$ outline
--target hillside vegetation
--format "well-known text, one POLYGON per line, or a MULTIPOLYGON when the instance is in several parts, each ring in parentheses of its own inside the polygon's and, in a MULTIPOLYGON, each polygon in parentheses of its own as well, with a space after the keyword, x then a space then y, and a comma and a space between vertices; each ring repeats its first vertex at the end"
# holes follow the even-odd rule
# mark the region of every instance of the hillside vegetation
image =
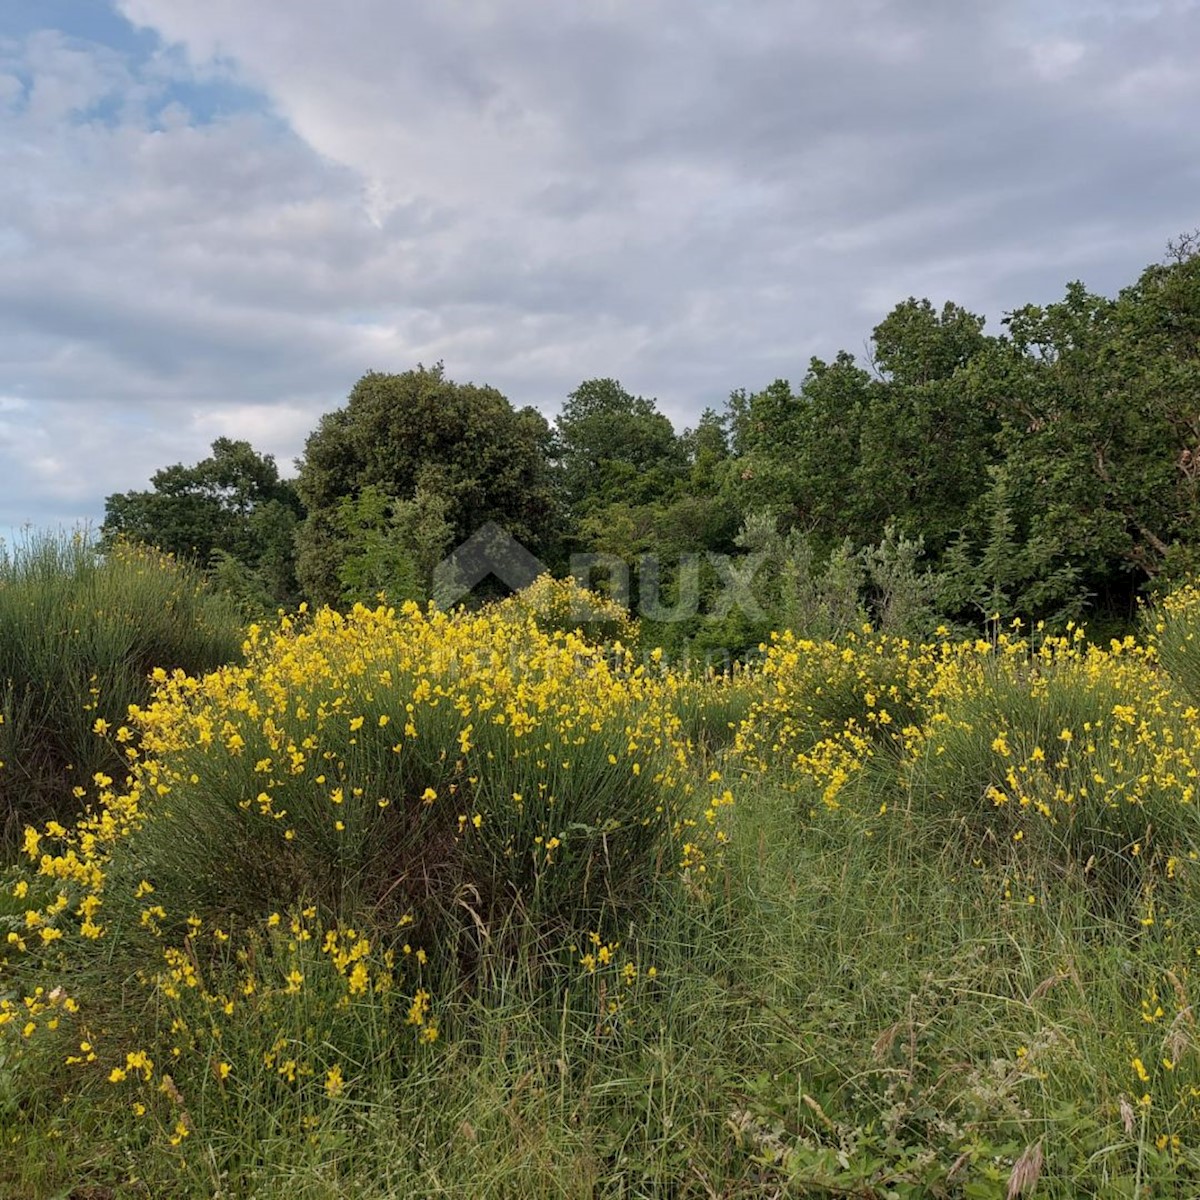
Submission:
POLYGON ((1183 586, 1146 617, 1142 632, 1097 647, 1078 630, 991 626, 984 637, 910 639, 857 626, 828 641, 784 632, 766 641, 756 663, 717 677, 678 672, 618 608, 546 578, 526 593, 475 612, 384 606, 302 612, 248 628, 241 653, 213 671, 138 661, 149 691, 92 735, 125 763, 90 773, 80 820, 28 818, 0 887, 0 1193, 15 1197, 771 1196, 958 1197, 1188 1195, 1200 1188, 1200 1053, 1193 1010, 1200 910, 1199 592, 1183 586))

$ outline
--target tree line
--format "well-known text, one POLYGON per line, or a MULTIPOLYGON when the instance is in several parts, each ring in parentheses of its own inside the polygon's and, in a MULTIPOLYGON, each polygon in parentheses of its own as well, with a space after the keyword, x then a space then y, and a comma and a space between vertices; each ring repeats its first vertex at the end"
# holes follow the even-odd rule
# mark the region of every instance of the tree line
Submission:
POLYGON ((752 566, 761 611, 700 614, 657 630, 663 640, 745 649, 780 624, 822 635, 866 618, 908 634, 928 633, 935 624, 979 625, 995 613, 1056 625, 1083 619, 1114 629, 1130 623, 1139 598, 1197 570, 1200 551, 1200 235, 1185 235, 1113 299, 1070 283, 1060 301, 1014 309, 991 335, 982 317, 952 303, 905 299, 874 328, 866 355, 813 359, 798 385, 779 379, 757 392, 739 390, 680 433, 651 399, 630 393, 615 379, 588 379, 569 394, 553 424, 532 407, 517 408, 495 388, 453 382, 440 365, 391 374, 370 371, 308 437, 295 479, 281 479, 275 461, 242 441, 218 438, 206 460, 157 471, 149 489, 108 496, 102 538, 130 538, 199 560, 250 612, 312 601, 340 605, 376 597, 427 599, 432 567, 488 520, 503 526, 558 573, 566 571, 573 555, 655 556, 657 589, 679 583, 684 563, 699 564, 701 590, 711 596, 720 585, 706 556, 730 556, 752 566))

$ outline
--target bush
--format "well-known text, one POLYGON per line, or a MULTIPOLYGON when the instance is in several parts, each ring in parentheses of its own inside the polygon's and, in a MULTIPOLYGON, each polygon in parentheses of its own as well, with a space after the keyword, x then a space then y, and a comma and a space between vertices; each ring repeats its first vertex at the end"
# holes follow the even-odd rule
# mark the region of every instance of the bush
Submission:
POLYGON ((59 1094, 82 1104, 124 1096, 122 1121, 170 1157, 201 1129, 241 1129, 248 1112, 280 1139, 321 1127, 350 1129, 364 1105, 401 1086, 441 1051, 440 1031, 479 996, 549 995, 555 1033, 568 1012, 599 1040, 622 1037, 640 988, 656 993, 655 972, 637 957, 635 921, 667 896, 702 895, 731 798, 710 769, 701 784, 674 706, 679 680, 571 632, 544 632, 528 607, 515 603, 448 615, 431 608, 324 610, 248 631, 243 661, 203 676, 161 672, 153 699, 129 715, 142 740, 124 787, 106 783, 76 827, 24 831, 25 867, 0 880, 0 1057, 28 1095, 59 1094))
POLYGON ((95 729, 120 728, 131 703, 145 703, 150 695, 149 674, 154 667, 204 671, 237 656, 241 636, 237 614, 228 602, 208 592, 199 573, 156 551, 120 544, 102 556, 82 533, 70 535, 34 534, 11 551, 0 550, 0 847, 10 851, 23 826, 55 819, 68 822, 79 809, 81 792, 99 771, 121 779, 125 769, 123 746, 113 737, 97 737, 95 729))
POLYGON ((635 649, 639 642, 639 626, 625 607, 613 600, 583 588, 572 578, 558 580, 544 574, 530 586, 495 604, 493 610, 498 618, 523 624, 530 620, 542 634, 578 633, 589 642, 599 645, 618 645, 624 649, 635 649))
POLYGON ((861 731, 873 746, 896 750, 914 723, 919 723, 928 707, 928 691, 935 673, 938 650, 931 646, 921 646, 864 628, 837 641, 816 642, 786 633, 773 635, 757 671, 761 684, 736 744, 744 762, 756 771, 793 773, 799 756, 804 756, 830 737, 837 737, 847 730, 861 731))
POLYGON ((710 671, 679 677, 674 703, 680 722, 681 733, 693 746, 712 754, 720 753, 732 745, 758 694, 757 679, 738 664, 726 672, 710 671))
POLYGON ((1200 728, 1146 648, 1127 638, 1104 649, 1086 644, 1082 628, 1036 643, 1002 631, 990 640, 919 646, 877 635, 818 644, 783 636, 775 639, 761 668, 764 686, 737 738, 739 761, 810 800, 809 816, 828 810, 865 827, 898 810, 935 844, 984 867, 1078 876, 1094 891, 1101 906, 1141 907, 1142 919, 1151 919, 1154 897, 1178 878, 1200 849, 1195 780, 1200 779, 1200 728))
POLYGON ((1148 613, 1144 622, 1149 642, 1162 666, 1195 703, 1200 704, 1200 587, 1189 582, 1162 598, 1158 605, 1148 613))
POLYGON ((1129 638, 1105 651, 1093 646, 1081 648, 1082 630, 1077 637, 1049 640, 1034 652, 1024 641, 1001 640, 996 653, 961 658, 943 673, 939 706, 907 771, 914 811, 954 815, 983 849, 989 844, 1023 848, 1063 868, 1114 872, 1126 882, 1144 877, 1144 869, 1185 858, 1197 840, 1195 780, 1200 762, 1200 739, 1145 651, 1129 638))
MULTIPOLYGON (((267 912, 309 903, 337 922, 412 926, 432 955, 458 951, 439 944, 448 927, 491 935, 515 911, 538 929, 598 927, 603 915, 637 906, 655 880, 678 863, 671 836, 681 831, 681 762, 686 760, 667 680, 570 633, 545 634, 510 606, 450 616, 408 605, 401 611, 357 607, 344 617, 328 609, 270 632, 251 626, 244 667, 226 667, 200 680, 177 671, 160 686, 151 705, 131 713, 146 753, 132 765, 132 787, 104 791, 90 829, 128 828, 105 853, 103 905, 139 923, 153 887, 155 916, 144 920, 173 934, 185 934, 187 917, 251 923, 267 912)), ((698 844, 690 846, 688 862, 703 871, 698 844)))

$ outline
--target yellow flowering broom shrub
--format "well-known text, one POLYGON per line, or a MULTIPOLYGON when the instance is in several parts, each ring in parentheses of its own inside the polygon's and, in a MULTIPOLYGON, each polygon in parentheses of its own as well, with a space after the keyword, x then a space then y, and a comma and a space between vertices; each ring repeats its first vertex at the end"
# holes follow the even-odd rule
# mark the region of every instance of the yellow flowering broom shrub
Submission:
POLYGON ((624 607, 613 600, 579 586, 572 577, 559 581, 546 574, 526 588, 495 604, 493 611, 504 619, 524 624, 531 620, 538 629, 546 634, 578 632, 587 640, 598 645, 613 645, 623 649, 636 649, 639 639, 638 624, 624 607))
POLYGON ((1085 645, 1080 635, 1047 639, 1034 649, 1025 639, 1001 637, 994 651, 955 658, 942 664, 933 692, 934 708, 903 774, 915 814, 953 815, 984 850, 1008 848, 1121 887, 1146 886, 1149 872, 1172 879, 1198 843, 1196 786, 1200 771, 1200 731, 1149 654, 1131 638, 1112 642, 1108 649, 1085 645))
POLYGON ((115 919, 177 935, 191 916, 245 922, 304 901, 341 920, 412 918, 423 929, 448 912, 488 928, 511 910, 538 921, 591 926, 594 914, 626 907, 684 858, 694 868, 705 854, 682 805, 692 786, 683 777, 689 755, 672 704, 675 680, 633 663, 630 654, 592 644, 573 632, 543 632, 532 615, 504 604, 476 614, 426 612, 410 604, 402 610, 356 608, 344 617, 328 609, 270 631, 251 626, 243 666, 228 666, 202 678, 162 673, 154 701, 130 712, 143 749, 131 755, 129 783, 122 789, 104 776, 93 815, 75 830, 27 831, 26 850, 43 875, 75 886, 69 905, 90 932, 115 919))
POLYGON ((850 633, 839 642, 799 639, 789 632, 773 635, 753 676, 755 698, 734 741, 734 754, 743 767, 757 773, 781 775, 784 788, 807 788, 810 777, 822 777, 822 798, 827 809, 840 807, 838 796, 845 784, 881 753, 889 764, 915 734, 929 703, 929 691, 939 657, 950 651, 931 646, 914 646, 909 640, 872 632, 869 627, 850 633))
MULTIPOLYGON (((704 671, 682 673, 678 678, 674 704, 680 718, 682 731, 692 745, 702 750, 718 755, 732 745, 760 694, 757 674, 736 663, 729 672, 704 671)), ((657 652, 651 651, 651 662, 657 652)))
POLYGON ((343 616, 328 609, 248 630, 243 662, 200 677, 157 671, 155 697, 128 716, 138 738, 123 785, 98 773, 88 814, 71 828, 55 823, 24 831, 24 870, 11 875, 0 898, 0 1039, 25 1076, 120 1090, 162 1145, 185 1149, 193 1130, 227 1127, 241 1103, 268 1106, 285 1123, 318 1121, 371 1078, 377 1082, 439 1036, 439 996, 479 959, 511 952, 510 932, 597 983, 608 1028, 640 969, 627 957, 612 965, 626 917, 654 899, 657 882, 677 875, 704 880, 732 797, 714 770, 699 785, 675 707, 680 681, 653 662, 649 671, 621 647, 596 645, 573 631, 543 629, 531 608, 511 602, 473 613, 357 607, 343 616), (71 981, 100 971, 129 980, 123 1004, 106 992, 66 996, 71 981), (604 982, 609 968, 620 973, 620 988, 604 982))
POLYGON ((1166 595, 1148 615, 1145 623, 1149 643, 1163 667, 1181 686, 1193 702, 1200 704, 1200 585, 1189 583, 1166 595))
POLYGON ((826 810, 878 827, 881 818, 907 819, 918 830, 962 843, 979 862, 1053 864, 1056 870, 1078 870, 1110 900, 1117 894, 1149 907, 1152 892, 1178 878, 1200 844, 1195 792, 1200 775, 1200 724, 1147 649, 1128 637, 1105 649, 1085 644, 1082 630, 1034 641, 1021 637, 1019 628, 987 639, 920 645, 874 635, 848 637, 842 644, 805 642, 782 634, 771 643, 760 671, 761 693, 737 738, 736 751, 744 768, 781 777, 781 785, 813 799, 812 816, 826 810))

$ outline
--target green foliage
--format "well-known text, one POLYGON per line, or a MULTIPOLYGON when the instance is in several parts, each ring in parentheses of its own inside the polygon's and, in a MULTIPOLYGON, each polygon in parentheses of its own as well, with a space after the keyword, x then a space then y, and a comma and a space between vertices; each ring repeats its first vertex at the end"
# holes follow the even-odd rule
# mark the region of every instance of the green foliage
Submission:
POLYGON ((908 387, 921 387, 931 383, 950 379, 983 349, 987 341, 982 332, 985 320, 948 301, 938 314, 927 299, 919 301, 912 297, 897 305, 873 332, 875 365, 894 383, 908 387))
POLYGON ((544 418, 531 407, 516 410, 496 388, 451 382, 440 365, 395 374, 367 373, 354 386, 346 406, 324 416, 307 441, 296 486, 308 513, 297 534, 299 578, 311 600, 320 603, 338 603, 345 586, 340 576, 348 548, 337 515, 346 498, 357 499, 364 488, 374 486, 393 501, 412 502, 418 494, 440 497, 456 545, 489 521, 494 521, 537 554, 546 547, 555 529, 556 511, 549 466, 550 430, 544 418))
POLYGON ((799 528, 816 532, 826 552, 847 536, 859 543, 868 539, 876 517, 872 493, 858 487, 857 473, 863 422, 875 385, 868 374, 855 365, 852 355, 841 353, 831 365, 814 358, 797 397, 786 380, 777 380, 758 395, 733 394, 729 403, 734 449, 738 456, 731 485, 743 513, 769 509, 783 514, 799 528))
POLYGON ((904 537, 921 541, 933 571, 942 575, 941 603, 948 616, 977 623, 999 610, 1061 625, 1090 611, 1119 629, 1131 627, 1138 590, 1163 590, 1195 569, 1200 525, 1200 362, 1194 335, 1200 324, 1200 256, 1195 236, 1177 242, 1167 262, 1147 268, 1137 283, 1108 300, 1072 283, 1059 304, 1021 307, 1006 317, 1003 337, 984 336, 982 319, 950 303, 939 312, 927 301, 906 300, 875 328, 870 373, 843 351, 829 363, 815 358, 797 394, 781 379, 759 393, 734 392, 728 410, 734 456, 723 483, 742 513, 778 512, 783 527, 806 531, 819 561, 848 537, 855 550, 884 541, 889 520, 904 537))
POLYGON ((848 540, 834 550, 824 568, 816 566, 810 541, 796 530, 780 535, 775 518, 769 513, 757 513, 748 518, 738 538, 739 546, 763 562, 756 574, 757 594, 767 617, 760 621, 760 640, 773 630, 788 629, 802 636, 820 639, 844 634, 867 620, 861 597, 866 575, 848 540))
POLYGON ((85 535, 33 534, 0 555, 0 822, 0 850, 9 851, 24 825, 52 819, 68 822, 82 805, 74 790, 89 788, 96 771, 121 780, 128 766, 124 746, 114 737, 132 703, 146 703, 151 689, 148 673, 157 666, 203 672, 238 656, 241 641, 240 618, 229 602, 213 593, 198 572, 158 552, 117 542, 102 554, 85 535), (92 731, 99 718, 112 728, 104 738, 92 731))
POLYGON ((441 496, 419 486, 412 500, 397 500, 372 483, 355 496, 343 497, 335 511, 332 524, 341 536, 342 559, 338 572, 342 602, 348 606, 358 603, 372 603, 382 596, 391 601, 428 601, 434 569, 450 549, 454 532, 448 521, 448 502, 441 496))
POLYGON ((735 447, 739 453, 736 491, 746 512, 768 507, 782 514, 788 524, 810 531, 818 554, 825 555, 847 537, 856 549, 882 540, 890 518, 939 555, 983 491, 986 464, 991 460, 994 419, 967 396, 957 375, 985 349, 981 319, 949 304, 937 315, 927 301, 909 300, 898 306, 875 330, 875 365, 884 374, 873 376, 843 351, 829 364, 815 357, 797 395, 783 379, 752 397, 736 392, 730 403, 735 447))
MULTIPOLYGON (((881 542, 856 550, 849 537, 833 548, 822 563, 817 560, 811 540, 794 529, 785 534, 779 532, 777 519, 767 511, 748 516, 737 541, 747 556, 742 565, 759 563, 754 573, 754 595, 764 614, 745 628, 755 645, 773 632, 787 630, 807 639, 836 639, 868 623, 886 635, 917 637, 930 635, 939 623, 938 608, 946 584, 925 564, 923 541, 904 536, 893 521, 886 524, 881 542)), ((714 628, 698 635, 701 640, 714 635, 714 628)), ((712 623, 729 631, 729 623, 712 623)))
POLYGON ((562 486, 568 503, 578 515, 601 511, 619 501, 641 506, 664 495, 685 469, 685 449, 668 418, 659 412, 653 400, 628 393, 615 379, 596 379, 583 382, 566 399, 556 423, 562 486))
POLYGON ((1200 520, 1193 458, 1200 436, 1195 416, 1200 388, 1200 361, 1188 333, 1200 320, 1200 258, 1191 252, 1172 263, 1149 268, 1113 301, 1088 293, 1079 282, 1069 286, 1063 301, 1043 307, 1025 306, 1008 317, 1009 334, 969 377, 970 389, 979 403, 995 409, 1002 423, 1000 442, 1005 458, 1004 486, 1016 541, 1033 549, 1028 589, 1030 608, 1082 604, 1092 596, 1130 611, 1129 596, 1138 586, 1186 563, 1200 520))
MULTIPOLYGON (((795 538, 769 586, 773 621, 818 629, 815 577, 832 572, 851 591, 856 570, 861 602, 873 620, 924 632, 942 619, 976 626, 998 611, 1060 626, 1088 615, 1116 633, 1131 628, 1139 595, 1160 595, 1200 567, 1200 353, 1200 239, 1191 234, 1112 300, 1072 283, 1057 304, 1023 306, 1006 315, 1001 336, 986 335, 983 318, 954 304, 904 299, 875 326, 865 363, 846 351, 812 360, 798 388, 781 378, 759 391, 735 390, 722 414, 706 409, 694 428, 678 434, 653 400, 633 394, 612 378, 587 379, 569 394, 552 429, 533 408, 515 410, 495 389, 452 383, 440 367, 362 376, 343 409, 327 414, 308 440, 296 493, 248 443, 217 439, 210 459, 157 472, 151 490, 109 496, 105 537, 122 533, 200 559, 248 615, 298 600, 297 570, 312 601, 343 603, 377 593, 424 597, 431 560, 493 520, 564 576, 574 552, 616 555, 630 568, 636 608, 638 557, 654 556, 663 592, 685 585, 685 557, 736 553, 738 532, 756 513, 773 513, 781 535, 795 538)), ((753 613, 710 613, 713 619, 658 623, 669 647, 746 651, 766 630, 753 613)), ((716 604, 720 578, 705 565, 700 599, 716 604)))
POLYGON ((297 602, 293 538, 302 510, 292 483, 280 479, 273 457, 256 453, 248 442, 222 437, 212 443, 212 455, 189 468, 177 463, 152 475, 150 490, 114 494, 107 497, 101 543, 108 547, 120 539, 143 543, 204 567, 212 565, 218 583, 229 587, 240 603, 251 611, 297 602))
POLYGON ((931 570, 926 561, 923 537, 910 538, 903 534, 895 523, 889 522, 879 544, 865 547, 859 554, 869 585, 869 609, 873 626, 884 633, 916 640, 928 638, 934 634, 939 623, 941 597, 944 586, 943 575, 931 570))
POLYGON ((969 613, 976 623, 992 620, 998 615, 1018 615, 1028 620, 1039 619, 1058 629, 1083 617, 1090 595, 1082 581, 1082 569, 1060 555, 1060 545, 1044 530, 1032 534, 1027 523, 1019 530, 1011 476, 1007 463, 988 467, 989 487, 979 506, 975 537, 979 547, 973 546, 971 534, 960 533, 943 558, 941 601, 946 611, 957 614, 969 613))

